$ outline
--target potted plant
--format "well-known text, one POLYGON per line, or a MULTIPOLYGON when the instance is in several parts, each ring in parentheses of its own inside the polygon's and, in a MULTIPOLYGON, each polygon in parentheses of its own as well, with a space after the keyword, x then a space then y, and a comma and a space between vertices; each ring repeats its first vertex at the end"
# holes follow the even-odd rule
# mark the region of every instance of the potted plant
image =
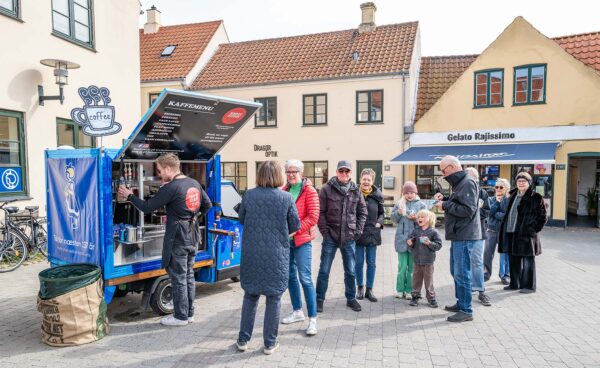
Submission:
POLYGON ((586 196, 587 200, 587 204, 588 214, 593 217, 597 215, 598 207, 598 191, 594 188, 589 188, 586 196))

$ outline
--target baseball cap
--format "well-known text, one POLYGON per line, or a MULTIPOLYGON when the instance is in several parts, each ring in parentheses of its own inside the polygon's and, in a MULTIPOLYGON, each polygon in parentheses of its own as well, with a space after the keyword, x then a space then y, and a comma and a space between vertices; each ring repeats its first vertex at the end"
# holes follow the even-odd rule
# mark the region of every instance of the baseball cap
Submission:
POLYGON ((344 168, 350 170, 352 170, 352 166, 350 161, 348 160, 340 160, 337 165, 337 170, 344 168))

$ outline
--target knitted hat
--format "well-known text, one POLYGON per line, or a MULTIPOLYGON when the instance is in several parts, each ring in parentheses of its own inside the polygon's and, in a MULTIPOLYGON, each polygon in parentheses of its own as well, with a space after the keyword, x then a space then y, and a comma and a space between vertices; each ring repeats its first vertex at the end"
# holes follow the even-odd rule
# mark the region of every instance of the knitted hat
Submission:
POLYGON ((407 193, 411 192, 417 194, 418 194, 418 192, 417 187, 415 183, 411 181, 406 181, 403 187, 403 193, 407 193))
POLYGON ((521 172, 516 175, 515 180, 516 181, 521 178, 527 180, 530 186, 532 182, 532 178, 531 175, 527 172, 521 172))

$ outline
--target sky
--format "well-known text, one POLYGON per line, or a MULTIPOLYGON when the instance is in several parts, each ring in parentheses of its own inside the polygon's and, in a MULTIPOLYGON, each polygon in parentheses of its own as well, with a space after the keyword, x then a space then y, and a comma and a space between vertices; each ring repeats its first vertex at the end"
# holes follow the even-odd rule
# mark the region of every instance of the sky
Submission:
MULTIPOLYGON (((541 32, 549 37, 600 31, 600 0, 545 0, 495 0, 419 0, 415 1, 397 0, 375 0, 376 9, 375 22, 379 25, 419 21, 421 37, 421 55, 426 56, 472 54, 479 54, 518 16, 522 16, 541 32)), ((361 20, 360 5, 364 0, 152 0, 140 0, 144 11, 154 5, 161 11, 161 24, 170 25, 218 20, 224 20, 229 39, 233 42, 343 30, 357 27, 361 20)), ((146 14, 141 14, 140 27, 145 23, 146 14)))

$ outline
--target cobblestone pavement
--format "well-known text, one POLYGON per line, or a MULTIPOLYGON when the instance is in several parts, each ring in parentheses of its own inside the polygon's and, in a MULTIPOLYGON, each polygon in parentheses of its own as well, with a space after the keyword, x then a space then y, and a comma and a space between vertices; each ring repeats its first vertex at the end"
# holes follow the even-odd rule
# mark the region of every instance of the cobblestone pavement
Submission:
MULTIPOLYGON (((243 293, 238 283, 224 282, 211 286, 198 284, 196 302, 196 323, 184 327, 168 328, 159 325, 157 315, 139 310, 140 295, 131 295, 115 300, 109 307, 111 335, 93 344, 67 348, 54 348, 44 345, 40 339, 41 316, 35 309, 35 298, 38 288, 37 273, 47 266, 43 263, 26 266, 8 274, 0 274, 0 367, 156 367, 359 367, 494 367, 600 367, 600 231, 545 229, 542 236, 544 252, 537 260, 538 292, 528 295, 504 291, 496 275, 487 285, 494 306, 485 307, 474 301, 474 321, 460 324, 446 323, 447 314, 442 308, 410 307, 407 301, 393 298, 397 262, 392 243, 394 229, 385 229, 386 244, 379 248, 375 292, 379 299, 378 303, 362 302, 363 311, 357 314, 345 307, 341 258, 336 256, 324 313, 318 317, 319 333, 313 337, 305 337, 306 322, 280 327, 281 348, 274 354, 266 357, 262 352, 262 320, 264 301, 258 311, 255 334, 246 353, 238 353, 233 345, 237 335, 243 293)), ((434 281, 440 305, 452 304, 454 291, 448 268, 449 245, 445 243, 437 259, 434 281)), ((289 295, 283 297, 282 316, 290 311, 289 295)), ((313 262, 316 275, 320 245, 315 245, 313 262)))

